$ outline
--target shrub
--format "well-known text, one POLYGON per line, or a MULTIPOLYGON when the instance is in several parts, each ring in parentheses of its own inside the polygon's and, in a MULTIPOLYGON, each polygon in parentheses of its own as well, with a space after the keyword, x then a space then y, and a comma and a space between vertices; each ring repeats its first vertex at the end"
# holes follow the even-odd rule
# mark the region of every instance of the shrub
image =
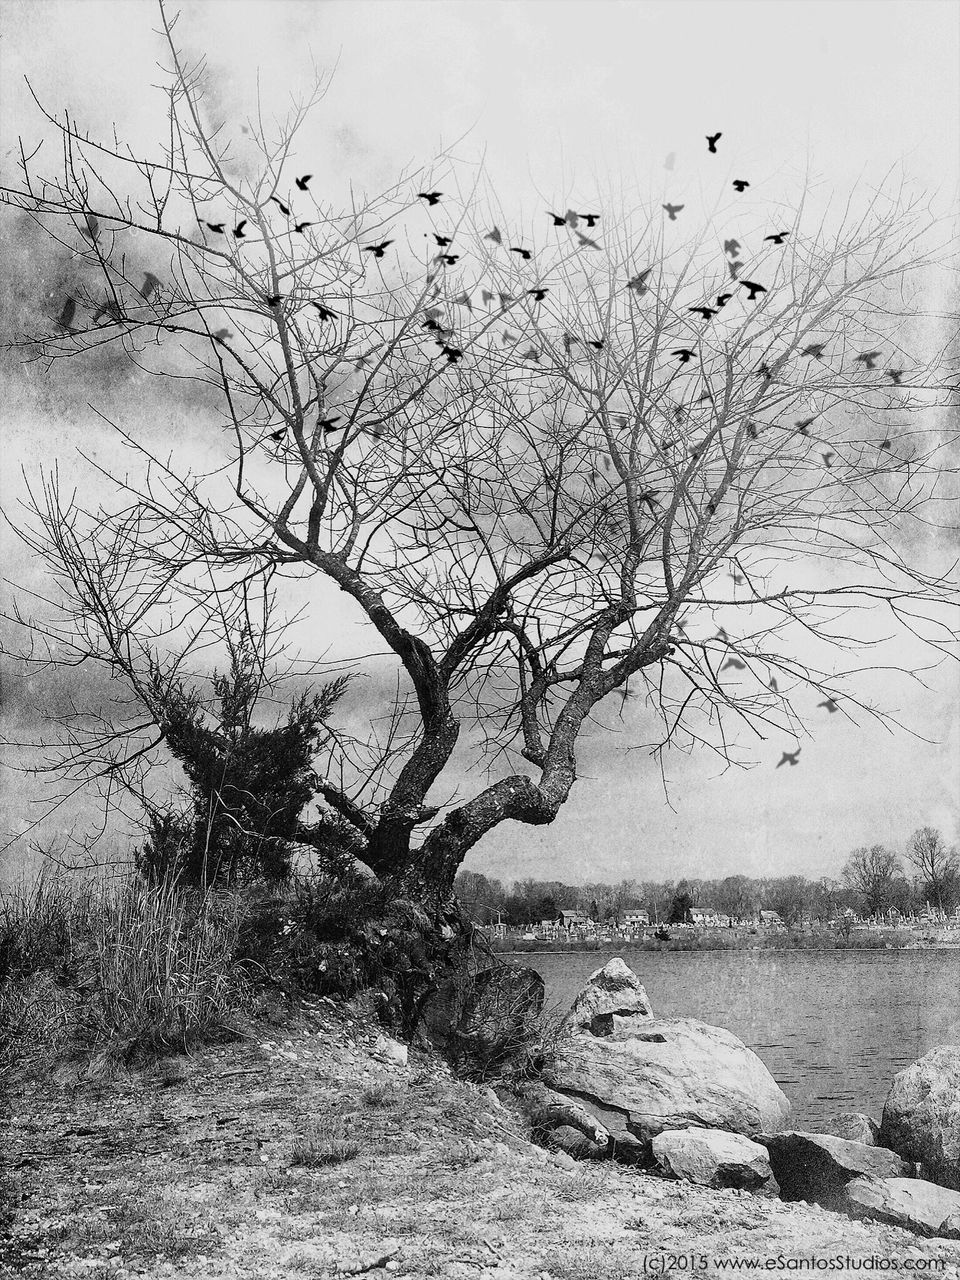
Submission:
POLYGON ((318 1131, 295 1139, 292 1147, 290 1164, 295 1166, 316 1167, 335 1165, 346 1162, 357 1157, 361 1150, 357 1142, 343 1138, 322 1136, 318 1131))

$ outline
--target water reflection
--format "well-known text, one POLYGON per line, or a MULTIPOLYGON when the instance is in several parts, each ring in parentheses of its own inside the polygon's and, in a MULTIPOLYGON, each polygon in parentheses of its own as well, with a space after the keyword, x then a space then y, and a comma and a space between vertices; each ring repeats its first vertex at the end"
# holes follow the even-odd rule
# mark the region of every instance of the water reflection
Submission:
POLYGON ((655 1011, 665 1016, 688 1016, 728 1028, 759 1054, 794 1104, 794 1123, 814 1125, 841 1110, 860 1109, 878 1120, 893 1074, 937 1044, 960 1043, 960 951, 700 952, 610 952, 534 954, 515 957, 539 970, 547 982, 548 1000, 568 1007, 589 974, 613 954, 621 954, 642 979, 655 1011))

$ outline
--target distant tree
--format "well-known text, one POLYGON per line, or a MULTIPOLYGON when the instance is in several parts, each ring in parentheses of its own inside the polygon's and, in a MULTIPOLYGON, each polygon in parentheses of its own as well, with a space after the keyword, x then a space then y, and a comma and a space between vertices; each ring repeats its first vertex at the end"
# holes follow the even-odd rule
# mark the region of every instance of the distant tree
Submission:
POLYGON ((852 852, 843 868, 843 876, 847 883, 860 894, 866 915, 879 915, 893 905, 896 898, 903 896, 898 883, 903 880, 902 866, 896 854, 880 845, 861 847, 852 852))
POLYGON ((715 891, 716 904, 719 910, 734 919, 744 919, 753 915, 756 909, 758 898, 755 882, 745 875, 732 875, 719 882, 715 891))
POLYGON ((454 880, 454 892, 463 907, 468 918, 479 924, 496 923, 498 911, 503 912, 506 898, 501 881, 494 879, 490 879, 481 873, 461 868, 454 880))
POLYGON ((682 881, 674 895, 669 909, 668 923, 673 924, 683 923, 687 921, 690 909, 694 904, 694 899, 682 881))
POLYGON ((957 903, 960 892, 960 864, 956 848, 948 848, 940 832, 928 826, 915 830, 908 844, 906 858, 917 870, 920 889, 926 900, 940 911, 950 912, 957 903))
POLYGON ((810 882, 804 876, 793 875, 774 879, 768 882, 764 899, 764 905, 778 913, 783 921, 789 925, 798 922, 807 910, 812 899, 810 882))

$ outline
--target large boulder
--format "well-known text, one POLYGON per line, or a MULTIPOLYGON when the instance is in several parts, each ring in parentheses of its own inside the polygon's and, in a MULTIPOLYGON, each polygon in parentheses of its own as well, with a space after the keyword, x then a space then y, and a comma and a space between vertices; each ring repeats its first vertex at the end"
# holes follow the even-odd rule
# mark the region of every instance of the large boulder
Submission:
POLYGON ((786 1131, 767 1137, 766 1142, 772 1170, 780 1189, 781 1199, 789 1201, 803 1200, 832 1209, 842 1209, 846 1185, 855 1178, 865 1176, 880 1178, 898 1177, 913 1172, 893 1151, 824 1134, 801 1131, 786 1131))
POLYGON ((592 974, 576 998, 572 1007, 563 1024, 564 1029, 573 1034, 584 1033, 596 1036, 623 1038, 642 1028, 654 1018, 648 997, 638 977, 618 956, 592 974))
POLYGON ((907 1160, 919 1162, 923 1177, 942 1186, 960 1190, 960 1046, 948 1045, 934 1049, 896 1075, 885 1103, 880 1129, 880 1141, 907 1160))
POLYGON ((774 1190, 775 1186, 766 1148, 742 1135, 719 1130, 691 1127, 686 1129, 664 1131, 654 1137, 651 1144, 652 1154, 660 1172, 667 1176, 715 1188, 739 1188, 753 1191, 774 1190))
POLYGON ((873 1119, 863 1113, 845 1112, 832 1118, 823 1125, 823 1132, 850 1141, 868 1145, 878 1145, 878 1133, 879 1127, 873 1119))
POLYGON ((851 1215, 879 1221, 902 1227, 924 1236, 960 1239, 960 1193, 922 1179, 897 1177, 889 1178, 861 1178, 852 1179, 845 1187, 845 1209, 851 1215))
POLYGON ((552 1088, 580 1099, 591 1112, 596 1105, 607 1129, 621 1128, 644 1141, 667 1129, 698 1127, 724 1129, 751 1137, 781 1129, 789 1116, 790 1104, 761 1060, 731 1033, 692 1019, 653 1019, 623 1039, 621 1026, 612 1026, 610 1035, 576 1034, 560 1039, 554 1059, 545 1066, 545 1081, 552 1088), (622 1126, 611 1125, 605 1115, 612 1111, 622 1116, 622 1126))

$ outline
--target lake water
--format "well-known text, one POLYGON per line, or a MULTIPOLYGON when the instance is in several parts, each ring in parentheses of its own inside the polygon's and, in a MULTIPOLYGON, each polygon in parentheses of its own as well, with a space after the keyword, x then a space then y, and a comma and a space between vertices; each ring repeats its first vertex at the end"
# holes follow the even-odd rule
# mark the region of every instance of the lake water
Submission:
POLYGON ((759 1055, 793 1104, 793 1124, 812 1126, 844 1110, 863 1111, 878 1120, 894 1073, 938 1044, 960 1044, 960 949, 893 951, 790 951, 642 952, 616 948, 602 951, 516 954, 506 958, 535 968, 545 978, 548 1003, 568 1008, 589 975, 613 955, 621 955, 642 980, 656 1015, 688 1016, 729 1029, 759 1055))

